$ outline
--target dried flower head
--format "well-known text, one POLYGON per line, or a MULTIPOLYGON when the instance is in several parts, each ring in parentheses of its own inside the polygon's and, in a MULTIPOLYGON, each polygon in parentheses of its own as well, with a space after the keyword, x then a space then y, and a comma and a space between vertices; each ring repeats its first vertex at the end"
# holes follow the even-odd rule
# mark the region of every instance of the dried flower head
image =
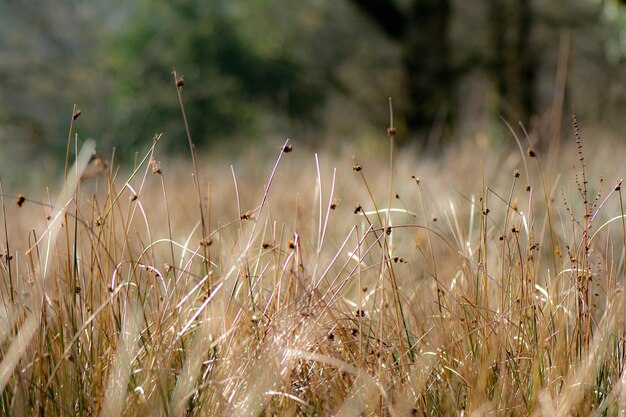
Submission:
POLYGON ((181 90, 185 83, 182 75, 179 75, 175 73, 175 79, 176 87, 181 90))
POLYGON ((282 152, 287 153, 289 153, 293 151, 293 149, 292 145, 288 144, 282 147, 282 152))
POLYGON ((23 207, 22 206, 26 200, 25 196, 21 194, 20 194, 16 196, 15 204, 19 207, 23 207))
POLYGON ((13 255, 9 253, 7 249, 5 249, 3 254, 0 254, 0 259, 4 259, 7 263, 13 259, 13 255))
POLYGON ((162 170, 161 170, 159 162, 155 161, 157 160, 152 159, 150 162, 153 175, 154 174, 162 174, 162 170))
POLYGON ((254 218, 254 212, 251 210, 250 210, 240 216, 240 219, 243 220, 250 220, 254 218))

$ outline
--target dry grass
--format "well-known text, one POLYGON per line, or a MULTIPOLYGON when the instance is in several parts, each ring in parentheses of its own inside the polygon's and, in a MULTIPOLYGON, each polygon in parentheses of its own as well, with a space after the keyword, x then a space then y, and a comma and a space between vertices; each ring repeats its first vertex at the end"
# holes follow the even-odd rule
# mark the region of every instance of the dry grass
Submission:
POLYGON ((131 169, 97 159, 85 168, 88 157, 78 158, 56 200, 48 193, 16 199, 11 190, 2 190, 2 260, 0 264, 0 353, 0 416, 144 416, 267 415, 514 416, 623 415, 626 405, 624 286, 626 236, 622 192, 617 181, 623 152, 584 154, 573 145, 561 151, 561 175, 550 174, 534 151, 492 152, 474 142, 448 150, 439 160, 422 160, 406 152, 394 158, 360 151, 354 162, 343 156, 310 154, 289 143, 277 146, 274 161, 259 160, 245 151, 233 157, 233 168, 222 160, 198 158, 192 150, 193 163, 168 160, 159 154, 159 136, 131 169), (608 176, 602 182, 595 172, 608 176))

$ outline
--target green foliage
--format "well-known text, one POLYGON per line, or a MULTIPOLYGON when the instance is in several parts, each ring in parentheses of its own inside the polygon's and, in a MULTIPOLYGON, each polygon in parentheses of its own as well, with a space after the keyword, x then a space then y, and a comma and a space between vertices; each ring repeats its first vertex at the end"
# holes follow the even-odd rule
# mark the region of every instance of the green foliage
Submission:
POLYGON ((205 144, 239 134, 255 134, 262 126, 260 120, 269 117, 295 122, 305 119, 312 124, 315 120, 315 111, 323 101, 322 88, 309 78, 301 66, 290 53, 280 46, 267 45, 280 37, 281 27, 272 28, 270 22, 264 21, 262 13, 270 5, 266 2, 220 1, 205 2, 194 0, 176 2, 161 0, 139 2, 131 12, 131 19, 125 31, 112 42, 107 53, 116 82, 112 103, 115 123, 125 134, 130 143, 144 139, 145 132, 164 131, 170 138, 166 142, 185 145, 185 141, 176 139, 183 134, 183 126, 172 73, 173 67, 185 78, 184 100, 194 141, 198 144, 205 144), (261 30, 252 37, 246 32, 249 13, 261 13, 257 26, 261 30))
POLYGON ((36 1, 3 0, 0 5, 0 142, 4 155, 64 159, 67 140, 67 126, 74 103, 84 112, 75 127, 80 141, 93 136, 100 152, 108 156, 113 146, 130 159, 139 144, 157 132, 164 132, 164 147, 185 147, 186 140, 172 73, 174 67, 186 82, 183 97, 194 142, 200 146, 227 139, 255 140, 280 137, 345 138, 362 142, 379 136, 379 127, 387 123, 386 97, 393 96, 398 140, 426 140, 436 146, 444 140, 502 128, 501 116, 515 127, 520 119, 539 143, 550 139, 561 121, 558 109, 575 108, 583 122, 621 129, 626 104, 624 63, 626 12, 621 1, 541 0, 492 0, 479 3, 451 0, 445 35, 415 36, 428 28, 418 20, 429 14, 414 8, 428 2, 409 0, 282 2, 278 0, 148 0, 36 1), (426 112, 424 134, 420 135, 408 116, 417 109, 426 112), (562 84, 554 83, 558 65, 564 69, 562 84), (425 100, 442 90, 447 100, 425 100), (436 40, 448 40, 449 46, 437 46, 436 40), (526 6, 523 13, 510 5, 526 6), (445 128, 446 119, 455 130, 445 128))

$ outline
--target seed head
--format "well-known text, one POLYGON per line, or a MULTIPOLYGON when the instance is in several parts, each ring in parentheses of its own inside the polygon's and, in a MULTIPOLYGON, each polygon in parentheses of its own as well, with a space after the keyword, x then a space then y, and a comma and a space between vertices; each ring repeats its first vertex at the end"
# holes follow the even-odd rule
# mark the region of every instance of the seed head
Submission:
POLYGON ((240 216, 240 219, 243 220, 249 220, 253 219, 254 215, 254 212, 250 210, 240 216))
POLYGON ((15 202, 18 207, 22 207, 22 206, 26 200, 25 196, 21 194, 19 195, 17 195, 16 198, 15 202))
POLYGON ((151 163, 152 173, 155 174, 162 174, 162 169, 161 171, 160 164, 155 160, 153 159, 149 162, 151 163))
POLYGON ((176 87, 181 90, 185 83, 182 75, 180 75, 176 74, 176 80, 175 78, 176 83, 176 87))

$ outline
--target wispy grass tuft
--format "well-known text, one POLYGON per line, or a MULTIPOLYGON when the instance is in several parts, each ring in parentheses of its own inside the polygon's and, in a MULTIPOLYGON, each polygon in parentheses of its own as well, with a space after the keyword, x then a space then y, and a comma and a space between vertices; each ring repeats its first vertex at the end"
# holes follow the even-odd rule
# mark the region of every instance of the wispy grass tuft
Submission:
MULTIPOLYGON (((397 151, 390 101, 389 155, 356 155, 354 162, 324 153, 310 155, 294 141, 282 141, 273 160, 250 164, 245 155, 227 162, 214 159, 203 173, 188 131, 193 173, 189 180, 189 162, 176 162, 160 154, 161 134, 154 137, 131 168, 109 164, 86 142, 72 169, 64 169, 65 186, 53 203, 46 189, 39 197, 1 188, 4 232, 0 234, 0 416, 89 416, 324 415, 452 416, 471 415, 520 416, 619 415, 626 406, 625 275, 626 220, 621 190, 622 180, 611 171, 603 173, 615 186, 601 193, 599 170, 582 151, 583 138, 574 118, 574 144, 564 148, 562 164, 577 160, 574 175, 567 168, 555 178, 546 176, 541 154, 515 137, 519 151, 502 155, 472 147, 452 149, 439 160, 428 160, 397 151), (200 178, 211 178, 211 200, 200 191, 210 189, 200 178), (85 174, 90 159, 99 166, 95 174, 85 174)), ((182 77, 174 74, 183 116, 182 77)))

